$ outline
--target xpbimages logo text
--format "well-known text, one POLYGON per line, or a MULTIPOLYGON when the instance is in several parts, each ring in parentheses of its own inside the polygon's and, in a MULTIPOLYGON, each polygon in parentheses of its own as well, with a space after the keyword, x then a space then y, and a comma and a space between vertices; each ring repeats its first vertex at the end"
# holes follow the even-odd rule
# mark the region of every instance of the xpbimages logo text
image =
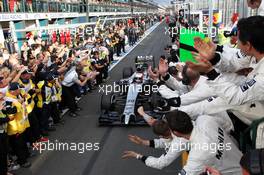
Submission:
POLYGON ((33 150, 35 151, 39 151, 37 152, 42 153, 46 151, 69 151, 76 152, 80 154, 84 154, 85 152, 92 151, 96 151, 100 150, 100 143, 96 142, 92 143, 93 142, 61 142, 57 140, 53 141, 48 140, 47 142, 39 142, 38 144, 34 145, 33 150))
POLYGON ((199 32, 196 27, 191 27, 187 29, 180 26, 181 27, 165 27, 165 35, 170 35, 168 36, 172 37, 176 35, 193 34, 198 34, 200 32, 205 33, 203 34, 207 35, 211 34, 212 37, 216 37, 217 33, 220 33, 217 30, 219 29, 215 27, 212 27, 211 32, 208 27, 202 27, 202 30, 201 28, 199 32))
POLYGON ((71 36, 72 35, 74 36, 78 34, 79 37, 81 38, 85 38, 85 36, 94 35, 95 33, 94 28, 93 28, 89 26, 85 26, 81 28, 63 28, 55 29, 57 28, 53 29, 44 29, 40 31, 43 33, 45 33, 51 35, 55 32, 55 33, 59 33, 64 32, 62 33, 69 32, 71 36))
POLYGON ((123 85, 117 84, 116 82, 112 84, 100 85, 99 86, 99 93, 102 94, 108 95, 114 93, 127 93, 128 91, 132 93, 133 92, 144 93, 146 95, 150 95, 153 91, 154 93, 158 92, 159 87, 157 86, 159 85, 151 85, 145 84, 147 85, 137 84, 127 84, 123 85))
POLYGON ((231 151, 232 147, 231 148, 231 143, 188 143, 180 141, 176 144, 171 144, 165 143, 166 147, 165 149, 167 153, 169 150, 173 151, 180 152, 188 150, 202 151, 209 152, 214 154, 215 153, 221 153, 225 150, 227 151, 231 151))

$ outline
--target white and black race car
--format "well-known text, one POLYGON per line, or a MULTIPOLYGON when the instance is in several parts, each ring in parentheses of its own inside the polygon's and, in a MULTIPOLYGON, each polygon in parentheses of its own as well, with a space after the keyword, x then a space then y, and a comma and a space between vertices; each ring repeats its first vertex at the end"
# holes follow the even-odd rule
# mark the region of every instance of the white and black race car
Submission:
POLYGON ((138 56, 135 60, 135 65, 136 71, 134 71, 132 67, 127 67, 123 69, 123 78, 119 81, 114 83, 115 91, 109 94, 103 94, 101 98, 101 113, 99 119, 99 125, 146 125, 146 122, 144 120, 137 112, 138 107, 144 106, 145 112, 150 115, 158 118, 162 116, 153 112, 156 94, 158 90, 158 86, 150 79, 147 72, 148 66, 155 66, 154 56, 138 56))

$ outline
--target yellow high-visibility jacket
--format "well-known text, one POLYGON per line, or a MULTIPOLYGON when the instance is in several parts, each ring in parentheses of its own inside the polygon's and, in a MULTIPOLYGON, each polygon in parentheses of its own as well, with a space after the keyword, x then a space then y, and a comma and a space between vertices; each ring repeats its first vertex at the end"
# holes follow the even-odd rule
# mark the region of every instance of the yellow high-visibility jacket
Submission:
POLYGON ((27 116, 28 116, 26 108, 25 103, 20 103, 19 101, 19 97, 17 97, 13 95, 8 92, 7 93, 5 99, 7 102, 11 102, 12 103, 12 107, 15 107, 17 111, 17 113, 12 115, 12 116, 14 115, 15 119, 14 120, 9 122, 7 126, 7 134, 10 135, 14 135, 23 133, 26 129, 30 127, 29 121, 27 116))

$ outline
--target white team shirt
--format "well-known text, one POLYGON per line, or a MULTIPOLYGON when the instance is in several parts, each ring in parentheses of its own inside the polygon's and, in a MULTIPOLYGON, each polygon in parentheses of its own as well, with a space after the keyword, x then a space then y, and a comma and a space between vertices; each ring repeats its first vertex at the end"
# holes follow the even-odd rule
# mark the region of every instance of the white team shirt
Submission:
POLYGON ((78 75, 75 69, 77 68, 73 67, 65 74, 65 77, 63 81, 62 80, 62 85, 67 86, 65 87, 70 87, 75 84, 75 83, 78 79, 78 75))
POLYGON ((183 170, 178 174, 183 175, 198 175, 203 172, 205 167, 209 166, 213 167, 217 169, 224 175, 241 175, 242 173, 239 163, 242 156, 242 154, 226 133, 214 119, 210 116, 199 116, 195 123, 189 142, 190 146, 190 150, 188 158, 187 163, 183 168, 183 170))
POLYGON ((260 7, 258 9, 258 15, 263 16, 264 16, 264 0, 262 0, 260 7))
POLYGON ((146 166, 157 169, 161 169, 160 170, 168 166, 181 155, 183 151, 185 151, 188 146, 188 141, 182 138, 181 138, 174 136, 173 135, 173 139, 156 139, 154 140, 155 146, 156 149, 163 148, 161 149, 165 149, 166 153, 161 155, 162 156, 158 157, 149 156, 145 161, 146 166))
POLYGON ((215 94, 212 89, 208 86, 207 82, 207 78, 201 75, 199 79, 193 88, 190 87, 189 89, 190 91, 186 93, 182 94, 179 91, 175 90, 174 91, 169 88, 165 85, 161 85, 159 88, 159 92, 163 98, 169 99, 172 98, 180 97, 181 103, 181 105, 187 105, 201 101, 206 99, 212 96, 215 96, 215 94))

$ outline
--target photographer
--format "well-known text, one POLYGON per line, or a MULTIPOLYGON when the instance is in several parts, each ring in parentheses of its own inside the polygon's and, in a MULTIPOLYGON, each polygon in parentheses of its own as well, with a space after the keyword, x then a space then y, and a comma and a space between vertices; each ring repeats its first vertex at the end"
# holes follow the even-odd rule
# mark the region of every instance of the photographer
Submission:
POLYGON ((11 147, 15 154, 18 158, 17 160, 18 164, 22 167, 27 168, 31 166, 31 163, 27 161, 27 160, 29 156, 29 150, 27 146, 26 141, 25 133, 26 129, 30 127, 26 110, 25 105, 25 101, 21 94, 21 86, 17 83, 10 83, 9 86, 8 92, 7 92, 5 97, 6 105, 6 110, 9 111, 6 115, 10 118, 14 118, 15 119, 9 122, 8 121, 7 129, 7 133, 9 137, 9 142, 11 147))
POLYGON ((8 111, 6 111, 5 107, 4 94, 0 92, 0 175, 12 175, 12 174, 7 172, 8 167, 7 163, 8 149, 8 144, 7 127, 7 123, 10 121, 14 120, 14 117, 7 117, 7 115, 6 115, 8 111))
POLYGON ((35 84, 34 84, 32 79, 33 77, 33 72, 30 71, 32 70, 26 69, 21 75, 19 80, 18 83, 23 87, 21 93, 25 98, 26 106, 26 108, 30 124, 30 129, 29 127, 26 131, 27 138, 31 145, 35 144, 35 143, 41 139, 41 137, 39 125, 39 121, 36 114, 35 101, 34 99, 37 93, 41 91, 36 90, 35 84))

